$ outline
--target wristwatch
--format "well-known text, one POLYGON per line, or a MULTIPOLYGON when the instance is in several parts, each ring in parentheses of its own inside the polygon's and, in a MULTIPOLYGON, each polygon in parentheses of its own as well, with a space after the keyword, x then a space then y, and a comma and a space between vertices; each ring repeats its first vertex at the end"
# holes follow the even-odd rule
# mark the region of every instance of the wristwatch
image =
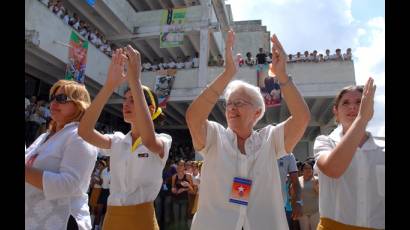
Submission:
POLYGON ((301 206, 303 206, 303 201, 302 200, 299 200, 295 202, 301 206))

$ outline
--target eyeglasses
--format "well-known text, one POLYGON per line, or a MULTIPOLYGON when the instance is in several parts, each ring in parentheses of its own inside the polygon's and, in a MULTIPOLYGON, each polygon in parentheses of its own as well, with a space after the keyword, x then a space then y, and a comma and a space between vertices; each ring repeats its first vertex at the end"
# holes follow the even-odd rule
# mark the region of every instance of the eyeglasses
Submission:
POLYGON ((68 97, 68 96, 64 94, 61 94, 55 95, 54 94, 50 96, 50 101, 51 103, 54 99, 57 103, 62 104, 66 104, 67 102, 74 101, 69 98, 68 97))
POLYGON ((224 107, 227 108, 231 107, 232 106, 236 107, 234 108, 239 108, 244 106, 247 105, 252 105, 252 103, 245 101, 241 99, 236 100, 227 102, 224 103, 224 107))

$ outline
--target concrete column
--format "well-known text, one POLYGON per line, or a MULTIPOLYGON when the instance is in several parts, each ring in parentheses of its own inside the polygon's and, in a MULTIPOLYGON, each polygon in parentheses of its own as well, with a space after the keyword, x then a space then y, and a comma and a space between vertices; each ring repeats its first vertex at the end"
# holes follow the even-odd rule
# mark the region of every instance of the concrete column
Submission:
POLYGON ((206 86, 208 77, 208 64, 209 42, 209 23, 212 9, 211 0, 203 0, 201 1, 201 5, 203 8, 201 21, 206 23, 207 26, 204 26, 200 31, 200 48, 199 59, 200 57, 199 66, 198 79, 198 83, 197 87, 202 88, 206 86))

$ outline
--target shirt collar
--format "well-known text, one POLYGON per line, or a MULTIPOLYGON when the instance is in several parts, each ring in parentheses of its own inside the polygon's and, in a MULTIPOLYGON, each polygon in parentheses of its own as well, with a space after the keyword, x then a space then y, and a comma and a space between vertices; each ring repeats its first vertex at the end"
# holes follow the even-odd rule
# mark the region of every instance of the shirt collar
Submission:
POLYGON ((131 131, 129 131, 125 136, 124 142, 127 144, 132 145, 133 144, 132 141, 131 131))
MULTIPOLYGON (((366 150, 373 150, 378 148, 379 147, 384 147, 382 143, 376 142, 373 136, 370 132, 366 131, 367 134, 369 138, 366 141, 362 146, 361 149, 366 150)), ((343 135, 342 130, 343 132, 342 125, 339 124, 329 135, 329 136, 335 143, 339 143, 340 142, 343 135)))
MULTIPOLYGON (((233 130, 228 127, 227 128, 227 135, 230 141, 232 141, 234 144, 236 148, 237 146, 237 136, 233 131, 233 130)), ((246 139, 245 144, 246 145, 252 144, 251 145, 255 142, 258 132, 257 132, 254 130, 252 130, 251 135, 246 139)))

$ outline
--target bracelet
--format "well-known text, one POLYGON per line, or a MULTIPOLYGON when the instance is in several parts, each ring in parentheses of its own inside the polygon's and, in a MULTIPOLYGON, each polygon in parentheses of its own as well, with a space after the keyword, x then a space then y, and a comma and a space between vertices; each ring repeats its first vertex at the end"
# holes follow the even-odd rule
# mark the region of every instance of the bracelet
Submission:
POLYGON ((286 82, 282 83, 279 81, 278 80, 280 87, 288 86, 287 85, 291 82, 292 82, 291 78, 289 76, 288 79, 286 82))

